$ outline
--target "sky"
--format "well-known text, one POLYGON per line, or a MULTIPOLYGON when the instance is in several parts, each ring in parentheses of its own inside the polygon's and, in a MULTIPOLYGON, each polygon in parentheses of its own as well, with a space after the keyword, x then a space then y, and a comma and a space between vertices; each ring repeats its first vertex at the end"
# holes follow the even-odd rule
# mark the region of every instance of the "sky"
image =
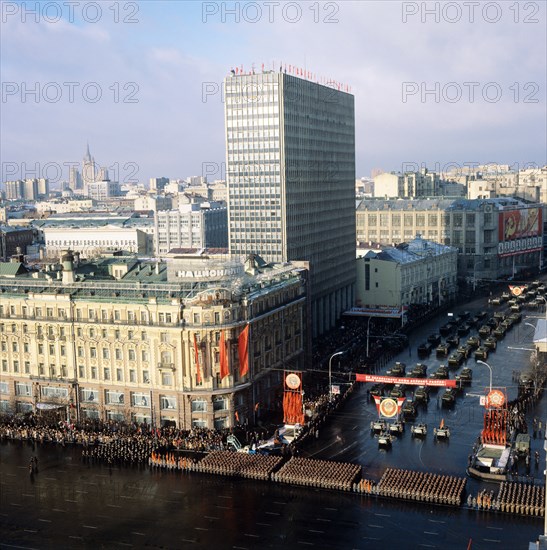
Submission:
POLYGON ((222 82, 234 66, 246 70, 293 65, 349 86, 355 97, 356 177, 369 176, 372 170, 397 171, 427 166, 431 170, 475 164, 500 163, 516 168, 547 164, 547 42, 546 1, 450 2, 347 1, 328 2, 214 2, 170 1, 106 2, 1 2, 0 55, 1 98, 0 135, 1 181, 47 176, 52 183, 68 179, 68 165, 80 163, 88 144, 97 164, 110 167, 110 177, 121 182, 148 182, 150 177, 183 178, 192 175, 206 175, 209 181, 225 177, 224 123, 222 82))

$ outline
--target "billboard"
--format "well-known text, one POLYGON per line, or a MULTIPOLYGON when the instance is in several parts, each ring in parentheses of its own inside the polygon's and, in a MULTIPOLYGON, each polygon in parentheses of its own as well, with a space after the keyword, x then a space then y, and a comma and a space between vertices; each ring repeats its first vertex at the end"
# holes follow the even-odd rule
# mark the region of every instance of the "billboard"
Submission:
POLYGON ((537 207, 514 210, 510 210, 499 212, 498 229, 498 254, 501 256, 507 256, 539 250, 542 248, 542 209, 537 207))

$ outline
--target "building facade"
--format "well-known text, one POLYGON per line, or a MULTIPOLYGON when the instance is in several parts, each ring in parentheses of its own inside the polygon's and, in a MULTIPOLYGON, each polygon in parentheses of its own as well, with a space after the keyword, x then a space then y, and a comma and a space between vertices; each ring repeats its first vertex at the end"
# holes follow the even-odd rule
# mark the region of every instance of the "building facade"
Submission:
POLYGON ((339 317, 353 302, 355 278, 355 222, 353 215, 355 204, 355 156, 354 97, 350 94, 280 72, 269 71, 256 74, 233 74, 224 81, 227 165, 229 251, 235 255, 257 253, 268 261, 281 262, 295 260, 309 261, 312 314, 312 334, 316 336, 331 328, 339 317))
POLYGON ((475 281, 479 279, 492 280, 516 276, 519 272, 533 272, 539 269, 543 248, 543 207, 538 204, 530 204, 513 198, 468 199, 393 200, 363 200, 356 211, 357 239, 363 243, 395 244, 411 241, 417 234, 428 240, 458 248, 458 272, 460 277, 475 281))
POLYGON ((0 261, 4 262, 9 261, 11 257, 20 251, 20 253, 25 254, 27 247, 33 243, 34 237, 34 231, 31 229, 12 227, 3 225, 5 226, 0 226, 0 261))
POLYGON ((181 259, 168 263, 140 262, 134 259, 112 258, 99 263, 74 265, 72 253, 64 253, 62 269, 37 274, 25 273, 13 276, 15 264, 3 264, 11 267, 10 276, 0 269, 2 300, 0 307, 0 407, 5 412, 26 412, 58 407, 72 419, 91 418, 130 421, 155 425, 174 425, 187 429, 194 427, 225 428, 239 423, 252 425, 263 411, 279 407, 284 368, 301 368, 304 354, 303 324, 305 317, 307 276, 304 269, 285 265, 258 271, 239 261, 224 262, 205 256, 181 259), (240 375, 238 351, 239 336, 250 325, 248 350, 249 366, 247 374, 240 375), (220 352, 221 332, 225 340, 229 375, 220 378, 220 352))
POLYGON ((178 210, 160 211, 155 213, 156 243, 155 251, 157 255, 163 255, 175 248, 228 248, 227 208, 219 204, 206 202, 206 203, 193 203, 180 206, 178 210))
POLYGON ((150 253, 148 241, 146 233, 136 228, 108 226, 100 227, 79 227, 70 231, 65 227, 43 227, 43 232, 46 251, 49 256, 58 257, 63 250, 70 249, 87 257, 95 257, 107 252, 122 251, 142 255, 150 253))
POLYGON ((379 247, 375 249, 360 247, 357 251, 357 291, 356 306, 350 312, 354 315, 374 315, 399 316, 404 320, 404 314, 411 305, 416 304, 439 307, 454 300, 457 292, 458 249, 429 241, 418 237, 408 243, 394 247, 379 247))

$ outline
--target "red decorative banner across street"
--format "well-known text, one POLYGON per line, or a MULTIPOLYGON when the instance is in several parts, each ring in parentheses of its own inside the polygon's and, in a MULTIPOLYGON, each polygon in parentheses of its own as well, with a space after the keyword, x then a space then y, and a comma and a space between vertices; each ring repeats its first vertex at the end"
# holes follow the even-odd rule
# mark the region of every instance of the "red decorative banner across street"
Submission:
POLYGON ((394 384, 424 386, 447 387, 457 388, 457 381, 448 379, 444 380, 440 379, 422 378, 416 378, 396 377, 365 374, 356 374, 356 382, 368 382, 394 384))

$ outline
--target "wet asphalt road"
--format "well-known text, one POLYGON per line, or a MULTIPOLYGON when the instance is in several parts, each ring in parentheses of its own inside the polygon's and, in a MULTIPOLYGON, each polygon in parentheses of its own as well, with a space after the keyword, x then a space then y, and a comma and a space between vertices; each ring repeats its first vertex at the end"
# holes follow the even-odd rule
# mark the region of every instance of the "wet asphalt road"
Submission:
MULTIPOLYGON (((472 538, 472 548, 524 548, 543 531, 543 520, 446 507, 399 502, 352 494, 284 486, 279 484, 217 477, 208 475, 152 471, 146 468, 111 468, 81 463, 79 449, 42 446, 33 451, 31 444, 3 443, 0 447, 1 468, 0 485, 0 548, 216 548, 220 549, 289 548, 325 548, 333 549, 390 548, 396 544, 404 548, 466 548, 472 538), (27 474, 28 461, 34 452, 39 456, 40 471, 32 481, 27 474)), ((464 394, 450 411, 438 407, 434 393, 426 411, 421 409, 416 420, 428 422, 430 432, 425 441, 413 440, 408 429, 389 451, 379 450, 368 425, 376 413, 363 385, 321 431, 320 438, 309 446, 303 455, 360 463, 366 476, 377 480, 387 466, 464 476, 467 457, 482 425, 483 410, 477 397, 464 394), (452 435, 449 442, 434 442, 431 429, 443 419, 451 427, 452 435)), ((488 360, 494 371, 494 386, 506 387, 510 399, 516 395, 516 388, 511 379, 513 370, 526 370, 530 352, 509 347, 531 348, 532 329, 522 324, 511 330, 488 360)), ((411 366, 418 361, 416 347, 448 319, 444 314, 411 336, 411 357, 406 349, 397 358, 411 366)), ((466 393, 481 394, 488 385, 488 370, 469 359, 466 365, 473 367, 473 383, 466 393)), ((533 449, 541 450, 541 470, 531 470, 539 478, 546 459, 540 440, 533 440, 533 449)), ((544 398, 530 417, 546 418, 547 409, 544 398)), ((464 307, 470 310, 486 309, 482 300, 464 307)), ((426 361, 430 372, 441 362, 432 356, 426 361)), ((474 492, 485 486, 468 479, 468 489, 474 492)))

